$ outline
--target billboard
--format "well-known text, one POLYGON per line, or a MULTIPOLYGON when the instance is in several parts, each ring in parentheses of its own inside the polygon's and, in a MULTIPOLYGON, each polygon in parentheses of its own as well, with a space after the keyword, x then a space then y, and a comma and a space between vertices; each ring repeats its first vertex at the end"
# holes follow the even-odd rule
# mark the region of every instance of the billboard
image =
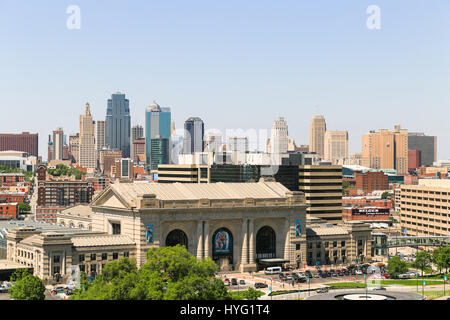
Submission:
POLYGON ((146 225, 146 238, 147 244, 152 244, 153 242, 153 224, 149 225, 146 225))
POLYGON ((230 254, 232 248, 231 237, 228 231, 223 229, 222 229, 218 231, 217 232, 214 237, 214 253, 217 254, 230 254))

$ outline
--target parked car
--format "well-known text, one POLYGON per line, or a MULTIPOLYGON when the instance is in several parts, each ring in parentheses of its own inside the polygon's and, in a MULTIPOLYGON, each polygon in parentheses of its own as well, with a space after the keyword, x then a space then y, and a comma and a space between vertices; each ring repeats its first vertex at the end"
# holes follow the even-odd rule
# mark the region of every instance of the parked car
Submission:
POLYGON ((224 278, 224 282, 225 286, 229 286, 230 285, 230 281, 227 277, 225 280, 224 278))
POLYGON ((239 282, 240 285, 245 285, 246 283, 244 279, 240 279, 239 282))
POLYGON ((344 275, 341 270, 337 270, 336 272, 338 276, 343 276, 344 275))
POLYGON ((326 278, 327 277, 327 273, 325 272, 324 271, 321 275, 322 278, 326 278))
POLYGON ((231 284, 233 285, 237 285, 238 283, 236 278, 232 278, 231 280, 231 284))
POLYGON ((300 277, 297 279, 297 283, 306 283, 307 282, 307 278, 305 277, 300 277))
POLYGON ((362 275, 363 274, 362 270, 356 270, 355 273, 357 275, 362 275))
POLYGON ((382 273, 382 276, 386 279, 390 279, 391 277, 391 275, 387 273, 382 273))
POLYGON ((314 276, 312 277, 316 278, 320 278, 320 275, 317 273, 316 273, 312 275, 314 276))
POLYGON ((259 282, 258 282, 254 284, 254 287, 257 288, 267 288, 268 286, 267 284, 259 282))

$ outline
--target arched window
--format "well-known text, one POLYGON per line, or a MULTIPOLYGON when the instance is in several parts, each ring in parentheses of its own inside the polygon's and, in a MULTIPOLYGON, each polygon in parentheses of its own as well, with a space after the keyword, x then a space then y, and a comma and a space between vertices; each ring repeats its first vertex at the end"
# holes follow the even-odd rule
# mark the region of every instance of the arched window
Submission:
POLYGON ((167 236, 166 241, 166 246, 175 246, 178 244, 182 245, 186 247, 187 250, 188 246, 188 240, 187 236, 185 232, 179 229, 175 229, 170 232, 167 236))
POLYGON ((272 228, 268 226, 264 226, 257 232, 256 239, 256 259, 269 259, 276 258, 276 236, 275 232, 272 228))

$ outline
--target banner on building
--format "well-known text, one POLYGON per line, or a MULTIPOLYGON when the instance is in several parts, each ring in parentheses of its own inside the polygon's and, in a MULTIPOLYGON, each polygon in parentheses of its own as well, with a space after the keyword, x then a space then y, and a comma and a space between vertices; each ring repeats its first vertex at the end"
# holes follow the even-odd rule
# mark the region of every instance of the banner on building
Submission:
POLYGON ((214 240, 214 253, 219 254, 227 254, 231 253, 231 238, 229 232, 223 229, 218 231, 215 235, 214 240))
POLYGON ((153 224, 149 225, 146 225, 146 240, 148 244, 152 244, 153 242, 153 224))
POLYGON ((301 235, 302 229, 301 225, 301 221, 302 220, 298 219, 296 221, 296 237, 300 237, 301 235))

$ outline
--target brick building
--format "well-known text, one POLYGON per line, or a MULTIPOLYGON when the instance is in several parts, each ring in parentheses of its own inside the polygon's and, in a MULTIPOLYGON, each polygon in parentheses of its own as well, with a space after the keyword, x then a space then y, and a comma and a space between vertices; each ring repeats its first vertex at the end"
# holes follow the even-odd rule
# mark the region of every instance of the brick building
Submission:
POLYGON ((31 134, 28 132, 24 132, 20 134, 0 134, 0 151, 5 151, 9 150, 20 151, 25 152, 31 155, 38 157, 38 134, 31 134))
POLYGON ((26 195, 25 192, 16 193, 8 192, 0 192, 0 203, 9 203, 20 202, 24 202, 25 200, 26 195))
POLYGON ((414 170, 420 167, 421 165, 421 151, 419 150, 409 150, 408 153, 408 171, 414 170))
POLYGON ((379 207, 367 205, 354 205, 356 206, 343 207, 342 219, 345 221, 389 221, 390 215, 390 209, 385 207, 379 207))
POLYGON ((359 191, 363 193, 370 193, 376 190, 389 190, 389 183, 388 176, 382 172, 369 172, 361 173, 355 172, 355 188, 359 191))
POLYGON ((7 216, 14 218, 14 219, 18 217, 17 216, 19 212, 19 207, 18 203, 14 202, 16 203, 0 203, 0 216, 4 217, 7 216))
POLYGON ((25 178, 24 174, 20 173, 0 173, 0 186, 17 186, 18 184, 22 184, 25 182, 25 178))

